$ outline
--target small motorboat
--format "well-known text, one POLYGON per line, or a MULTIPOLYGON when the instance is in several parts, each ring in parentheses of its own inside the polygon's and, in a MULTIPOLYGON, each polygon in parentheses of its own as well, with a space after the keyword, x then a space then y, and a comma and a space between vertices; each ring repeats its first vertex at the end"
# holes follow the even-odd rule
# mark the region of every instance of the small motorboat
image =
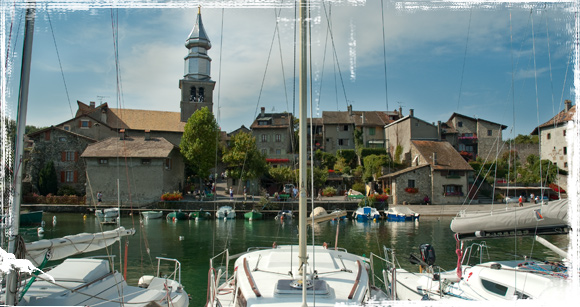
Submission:
POLYGON ((236 212, 229 206, 221 206, 216 213, 216 218, 219 219, 234 219, 236 216, 236 212))
POLYGON ((353 217, 359 221, 368 221, 382 218, 379 212, 376 208, 366 206, 364 207, 360 207, 353 213, 353 217))
POLYGON ((187 220, 189 217, 190 216, 180 210, 178 211, 174 211, 170 213, 166 216, 166 219, 171 221, 180 220, 187 220))
POLYGON ((255 209, 253 209, 253 210, 244 214, 245 219, 250 220, 262 219, 263 214, 257 210, 255 209))
POLYGON ((420 214, 414 211, 407 207, 401 206, 397 206, 390 208, 384 212, 387 217, 388 221, 411 221, 418 220, 420 215, 420 214))
POLYGON ((292 211, 290 210, 280 210, 275 218, 277 220, 291 220, 293 216, 292 211))
POLYGON ((189 219, 194 220, 205 220, 211 218, 211 213, 203 210, 203 209, 198 210, 200 211, 195 211, 190 213, 189 215, 189 219))
POLYGON ((163 211, 144 211, 140 213, 142 215, 144 219, 157 219, 162 217, 163 215, 163 211))

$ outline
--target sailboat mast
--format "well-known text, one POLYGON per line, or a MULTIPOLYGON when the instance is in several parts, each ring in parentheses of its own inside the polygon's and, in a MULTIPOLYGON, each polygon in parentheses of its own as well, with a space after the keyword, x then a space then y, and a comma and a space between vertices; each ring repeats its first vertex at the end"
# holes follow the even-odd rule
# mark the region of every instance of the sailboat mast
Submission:
MULTIPOLYGON (((34 28, 35 10, 35 3, 31 2, 26 12, 25 29, 25 34, 23 48, 23 56, 21 70, 21 75, 17 116, 17 131, 15 143, 14 165, 13 169, 14 173, 14 188, 12 194, 12 203, 9 213, 10 221, 8 249, 8 253, 15 253, 16 247, 16 240, 19 233, 20 213, 22 182, 23 154, 24 150, 23 140, 25 131, 29 86, 31 58, 34 28)), ((8 275, 7 279, 6 296, 5 304, 9 305, 15 305, 17 297, 16 289, 17 275, 17 271, 11 271, 8 275)))
POLYGON ((303 281, 302 306, 307 306, 306 299, 307 288, 306 284, 307 244, 307 232, 306 228, 307 218, 307 187, 306 183, 307 169, 307 137, 306 133, 307 111, 307 96, 308 92, 307 83, 307 37, 308 23, 306 18, 307 14, 308 0, 301 0, 299 11, 300 16, 299 20, 300 22, 299 35, 300 39, 299 62, 300 63, 299 70, 299 260, 300 264, 299 266, 303 281))

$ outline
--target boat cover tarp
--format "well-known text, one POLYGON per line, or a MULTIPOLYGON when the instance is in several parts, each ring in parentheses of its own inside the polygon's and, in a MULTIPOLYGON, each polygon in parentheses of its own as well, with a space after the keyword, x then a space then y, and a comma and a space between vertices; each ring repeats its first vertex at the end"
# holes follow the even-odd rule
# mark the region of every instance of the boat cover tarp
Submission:
POLYGON ((416 213, 416 212, 407 207, 401 206, 394 206, 396 207, 389 208, 388 212, 394 214, 415 215, 416 213))
POLYGON ((510 208, 484 213, 464 213, 451 221, 450 227, 452 231, 458 234, 463 234, 481 232, 493 232, 526 230, 568 227, 568 199, 548 202, 544 204, 528 205, 521 207, 510 208))
POLYGON ((120 237, 135 234, 135 229, 126 229, 123 227, 116 228, 118 229, 96 233, 84 233, 66 236, 61 238, 39 240, 31 243, 26 243, 26 259, 30 260, 35 266, 39 266, 43 261, 47 252, 49 253, 48 260, 59 260, 70 256, 97 250, 102 249, 120 240, 120 237))

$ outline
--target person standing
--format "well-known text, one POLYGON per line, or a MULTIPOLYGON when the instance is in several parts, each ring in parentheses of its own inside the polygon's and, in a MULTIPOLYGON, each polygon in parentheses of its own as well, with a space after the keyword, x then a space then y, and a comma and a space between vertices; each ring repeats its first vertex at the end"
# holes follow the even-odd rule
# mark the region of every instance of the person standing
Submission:
POLYGON ((233 201, 233 189, 231 186, 229 190, 230 197, 230 201, 233 201))
POLYGON ((523 198, 520 194, 518 201, 518 203, 519 207, 523 207, 523 198))
POLYGON ((243 191, 244 197, 244 201, 248 200, 247 199, 247 188, 245 185, 243 191))
POLYGON ((100 205, 102 201, 102 194, 99 190, 97 194, 98 205, 100 205))

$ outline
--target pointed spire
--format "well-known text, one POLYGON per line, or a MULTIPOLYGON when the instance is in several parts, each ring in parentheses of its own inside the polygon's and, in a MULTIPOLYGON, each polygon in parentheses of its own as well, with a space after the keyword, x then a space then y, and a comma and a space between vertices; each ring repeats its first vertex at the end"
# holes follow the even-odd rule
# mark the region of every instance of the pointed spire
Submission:
POLYGON ((197 19, 195 24, 188 38, 185 43, 185 45, 189 50, 193 47, 202 47, 206 49, 211 49, 211 43, 207 35, 202 22, 201 13, 201 6, 199 6, 198 9, 197 19))

